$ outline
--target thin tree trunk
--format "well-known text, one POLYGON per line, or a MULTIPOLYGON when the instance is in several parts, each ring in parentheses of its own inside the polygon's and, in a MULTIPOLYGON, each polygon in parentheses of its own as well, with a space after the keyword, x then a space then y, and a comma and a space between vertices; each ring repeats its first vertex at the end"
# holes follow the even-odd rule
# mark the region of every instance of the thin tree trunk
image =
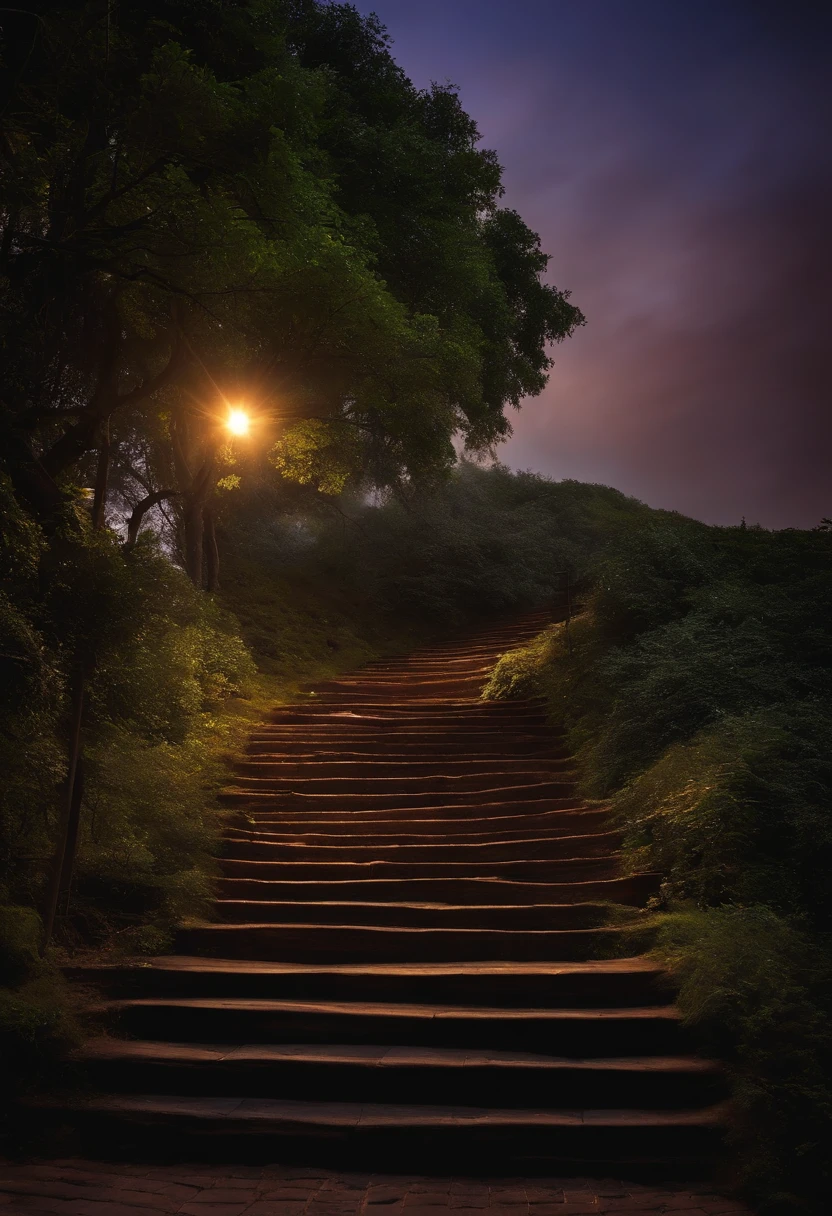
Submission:
POLYGON ((78 826, 77 821, 80 815, 80 798, 76 798, 76 781, 82 749, 82 726, 85 706, 86 672, 79 669, 73 686, 71 708, 70 752, 63 808, 58 833, 58 839, 52 865, 44 909, 44 950, 52 938, 62 883, 68 867, 71 873, 73 858, 69 857, 67 848, 70 839, 77 842, 78 826))
POLYGON ((143 519, 148 510, 169 498, 179 497, 179 491, 171 489, 164 489, 148 495, 135 506, 128 521, 127 537, 124 543, 124 549, 129 550, 136 544, 143 519))
POLYGON ((67 912, 68 908, 79 834, 85 778, 85 770, 82 744, 78 755, 70 802, 65 848, 59 883, 58 898, 56 908, 62 915, 67 912))
POLYGON ((205 508, 203 513, 204 525, 204 545, 206 572, 206 588, 208 592, 216 592, 219 587, 219 580, 220 558, 216 535, 214 513, 210 508, 205 508))
POLYGON ((101 424, 99 441, 97 466, 92 515, 93 528, 97 530, 105 527, 106 517, 106 509, 111 445, 110 440, 110 421, 107 417, 101 424))
POLYGON ((186 570, 191 580, 196 587, 201 589, 203 585, 203 536, 204 530, 203 513, 204 509, 202 500, 192 497, 186 500, 184 512, 184 528, 185 558, 186 570))

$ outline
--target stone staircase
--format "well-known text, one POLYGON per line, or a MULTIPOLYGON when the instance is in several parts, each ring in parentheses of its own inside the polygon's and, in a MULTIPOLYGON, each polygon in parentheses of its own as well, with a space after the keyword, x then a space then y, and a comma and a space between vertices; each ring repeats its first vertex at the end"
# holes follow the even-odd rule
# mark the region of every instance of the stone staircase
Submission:
POLYGON ((53 1113, 72 1121, 87 1150, 157 1154, 182 1160, 204 1157, 343 1165, 374 1170, 686 1174, 707 1169, 720 1142, 723 1084, 718 1065, 693 1055, 657 965, 637 954, 644 935, 637 911, 660 882, 657 874, 624 875, 605 811, 577 799, 571 763, 538 703, 482 703, 478 695, 499 654, 534 636, 551 618, 538 614, 323 684, 302 704, 278 709, 252 737, 232 789, 214 920, 181 929, 177 954, 136 965, 75 967, 71 976, 98 989, 110 1034, 87 1043, 79 1055, 91 1084, 89 1096, 53 1105, 53 1113))

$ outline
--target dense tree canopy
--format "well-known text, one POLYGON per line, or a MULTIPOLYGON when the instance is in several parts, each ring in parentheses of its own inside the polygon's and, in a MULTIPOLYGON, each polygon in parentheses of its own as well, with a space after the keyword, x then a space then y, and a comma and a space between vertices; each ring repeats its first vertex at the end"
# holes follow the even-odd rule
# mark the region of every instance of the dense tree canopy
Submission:
POLYGON ((62 501, 56 482, 96 480, 96 520, 103 522, 107 481, 139 515, 164 503, 173 512, 185 565, 201 584, 203 522, 218 483, 232 484, 221 457, 217 427, 227 401, 243 397, 260 417, 262 438, 277 439, 272 461, 281 473, 330 492, 357 478, 390 487, 453 463, 453 435, 481 450, 509 432, 505 409, 540 391, 550 364, 548 345, 568 335, 583 318, 564 293, 541 281, 548 259, 518 214, 500 207, 500 168, 493 153, 479 148, 476 126, 447 86, 418 91, 394 62, 382 26, 347 5, 304 0, 142 0, 129 6, 93 0, 86 3, 39 3, 4 14, 0 337, 4 359, 3 418, 10 473, 19 494, 42 517, 62 501))

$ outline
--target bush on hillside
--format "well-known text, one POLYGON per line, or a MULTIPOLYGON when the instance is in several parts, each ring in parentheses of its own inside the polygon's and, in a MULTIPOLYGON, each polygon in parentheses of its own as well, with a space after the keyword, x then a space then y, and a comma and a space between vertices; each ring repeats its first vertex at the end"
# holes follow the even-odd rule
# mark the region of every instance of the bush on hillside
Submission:
POLYGON ((588 796, 608 798, 624 830, 631 866, 665 873, 664 901, 690 909, 665 920, 662 951, 679 979, 681 1007, 714 1048, 726 1052, 732 1063, 737 1114, 734 1135, 749 1187, 757 1198, 786 1208, 804 1201, 820 1210, 829 1182, 824 1149, 832 1099, 832 944, 828 876, 832 859, 832 637, 828 614, 832 596, 832 537, 828 534, 716 528, 664 516, 636 532, 620 530, 615 545, 596 549, 589 559, 587 608, 572 624, 570 650, 562 627, 549 629, 529 646, 500 661, 485 696, 544 695, 555 722, 566 729, 588 796))
POLYGON ((732 1134, 742 1180, 761 1201, 762 1213, 804 1212, 813 1197, 822 1211, 832 1183, 827 1134, 832 1118, 832 947, 763 904, 679 912, 664 919, 657 952, 676 976, 679 1004, 689 1023, 697 1029, 704 1047, 726 1060, 733 1082, 734 1126, 732 1134))
POLYGON ((65 985, 58 971, 39 957, 42 929, 40 919, 31 908, 0 902, 0 1091, 7 1101, 47 1081, 53 1083, 58 1079, 61 1063, 68 1049, 80 1041, 80 1029, 70 1009, 65 985))

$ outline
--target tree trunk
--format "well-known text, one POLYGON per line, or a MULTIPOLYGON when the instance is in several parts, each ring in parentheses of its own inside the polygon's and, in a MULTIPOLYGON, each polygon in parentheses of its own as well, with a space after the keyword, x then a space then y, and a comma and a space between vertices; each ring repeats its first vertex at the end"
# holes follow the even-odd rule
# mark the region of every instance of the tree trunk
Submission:
POLYGON ((110 423, 108 418, 102 422, 100 430, 97 465, 92 514, 93 528, 97 530, 103 528, 106 522, 106 505, 111 447, 110 440, 110 423))
POLYGON ((190 497, 185 501, 184 516, 184 528, 185 564, 188 575, 195 586, 200 589, 203 587, 203 543, 204 525, 203 518, 204 506, 201 498, 190 497))
POLYGON ((86 671, 78 670, 74 684, 72 695, 69 763, 65 789, 65 796, 44 908, 44 928, 45 932, 44 949, 48 946, 52 936, 63 879, 67 871, 71 872, 74 857, 68 856, 68 844, 71 838, 73 846, 77 839, 81 800, 76 794, 76 784, 82 748, 82 726, 85 702, 86 671))
POLYGON ((219 587, 219 578, 220 558, 216 535, 214 515, 210 508, 206 507, 203 512, 204 524, 204 544, 206 571, 206 588, 208 592, 216 592, 219 587))
POLYGON ((128 521, 127 537, 123 548, 130 550, 136 543, 141 525, 145 515, 152 507, 167 499, 179 497, 180 492, 172 489, 164 489, 148 495, 135 506, 128 521))
POLYGON ((81 740, 69 806, 69 815, 63 861, 61 869, 56 910, 63 915, 68 911, 70 892, 73 877, 80 825, 85 778, 84 767, 83 742, 81 740))

